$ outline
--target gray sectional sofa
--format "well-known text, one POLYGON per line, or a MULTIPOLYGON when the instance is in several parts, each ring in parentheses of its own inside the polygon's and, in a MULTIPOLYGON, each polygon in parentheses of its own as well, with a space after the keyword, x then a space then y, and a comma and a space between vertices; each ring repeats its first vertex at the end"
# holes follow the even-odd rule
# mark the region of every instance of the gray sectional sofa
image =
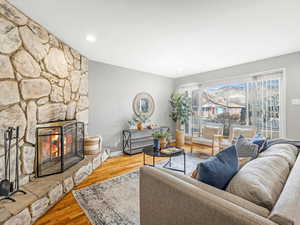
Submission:
POLYGON ((284 144, 279 144, 271 147, 261 154, 255 159, 243 166, 230 182, 226 190, 220 190, 192 178, 165 169, 148 167, 141 168, 140 173, 140 215, 141 225, 300 225, 300 158, 298 155, 299 150, 295 146, 284 144))

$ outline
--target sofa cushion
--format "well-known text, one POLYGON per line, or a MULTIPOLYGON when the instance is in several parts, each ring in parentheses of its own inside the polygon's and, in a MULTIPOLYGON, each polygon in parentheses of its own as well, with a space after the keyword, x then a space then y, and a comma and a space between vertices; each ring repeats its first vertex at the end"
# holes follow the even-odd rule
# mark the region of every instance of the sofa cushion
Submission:
POLYGON ((299 174, 300 170, 300 158, 298 157, 292 170, 291 171, 283 190, 270 215, 269 219, 281 225, 300 225, 300 215, 299 211, 300 207, 300 178, 299 174))
POLYGON ((271 156, 269 157, 264 157, 255 159, 249 162, 233 177, 228 186, 226 190, 233 194, 234 194, 265 208, 272 210, 283 188, 289 174, 290 169, 287 161, 281 157, 277 156, 271 156))
MULTIPOLYGON (((240 157, 239 159, 238 157, 239 165, 239 169, 240 169, 245 165, 253 159, 250 157, 240 157)), ((192 173, 191 177, 195 179, 197 179, 197 176, 198 172, 196 167, 195 169, 192 173)))
POLYGON ((193 185, 188 183, 169 174, 160 172, 157 168, 149 167, 142 167, 140 174, 140 211, 141 225, 215 225, 279 225, 267 219, 237 205, 232 203, 193 185))
POLYGON ((238 158, 239 162, 239 169, 240 169, 246 165, 246 164, 252 160, 254 159, 251 157, 240 157, 238 158))
POLYGON ((259 146, 259 149, 263 146, 266 140, 266 138, 265 138, 259 133, 258 133, 251 139, 251 143, 256 144, 259 146))
POLYGON ((220 152, 216 156, 210 157, 210 158, 199 163, 197 168, 198 172, 197 177, 198 180, 215 187, 221 189, 225 189, 231 178, 235 175, 239 168, 238 169, 239 164, 236 150, 235 146, 232 146, 220 152))
POLYGON ((238 157, 249 157, 256 158, 258 154, 258 150, 259 146, 250 142, 245 138, 241 135, 240 135, 235 145, 237 151, 238 157))
POLYGON ((216 196, 226 200, 239 206, 252 212, 256 214, 267 218, 269 216, 270 212, 268 209, 264 208, 244 199, 238 196, 232 194, 223 190, 218 189, 214 187, 189 177, 170 170, 162 168, 157 168, 162 172, 170 174, 186 182, 194 185, 202 189, 203 190, 208 192, 216 196))
POLYGON ((278 156, 284 158, 289 164, 290 168, 292 168, 293 167, 297 157, 298 153, 298 151, 297 147, 294 146, 289 144, 277 144, 273 145, 261 153, 260 152, 259 157, 260 157, 278 156))

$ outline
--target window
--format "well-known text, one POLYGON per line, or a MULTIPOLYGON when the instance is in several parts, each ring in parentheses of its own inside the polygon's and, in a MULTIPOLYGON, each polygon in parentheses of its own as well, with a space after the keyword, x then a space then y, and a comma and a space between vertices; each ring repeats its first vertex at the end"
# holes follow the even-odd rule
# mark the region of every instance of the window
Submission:
POLYGON ((186 134, 189 135, 199 134, 201 125, 206 124, 216 124, 224 126, 223 136, 229 136, 231 125, 246 125, 255 126, 258 132, 262 133, 265 137, 276 138, 284 135, 285 126, 283 117, 284 115, 283 108, 283 70, 279 71, 252 76, 242 79, 223 82, 211 82, 203 85, 199 88, 191 90, 185 90, 192 98, 192 105, 193 111, 190 123, 186 125, 186 134))

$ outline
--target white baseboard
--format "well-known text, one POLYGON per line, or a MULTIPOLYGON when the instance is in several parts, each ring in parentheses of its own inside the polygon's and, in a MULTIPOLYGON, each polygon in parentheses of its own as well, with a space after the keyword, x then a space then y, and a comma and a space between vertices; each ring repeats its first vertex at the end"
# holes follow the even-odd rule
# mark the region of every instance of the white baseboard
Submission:
POLYGON ((110 152, 110 157, 115 157, 120 156, 124 154, 122 151, 112 151, 114 152, 110 152))

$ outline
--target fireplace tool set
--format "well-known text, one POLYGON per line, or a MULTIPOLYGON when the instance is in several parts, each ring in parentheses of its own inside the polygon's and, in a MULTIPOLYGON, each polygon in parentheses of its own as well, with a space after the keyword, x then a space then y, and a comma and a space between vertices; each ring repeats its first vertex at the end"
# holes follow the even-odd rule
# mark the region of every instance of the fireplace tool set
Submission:
POLYGON ((11 197, 16 193, 19 192, 25 194, 27 193, 22 190, 20 190, 19 185, 19 127, 13 128, 14 127, 9 127, 4 133, 4 149, 5 153, 4 162, 4 170, 5 174, 4 175, 4 179, 0 181, 0 196, 5 196, 2 198, 0 198, 0 201, 5 200, 9 200, 13 202, 16 200, 11 197), (12 154, 13 144, 14 140, 15 142, 15 165, 11 165, 13 158, 12 154), (12 178, 12 166, 15 166, 15 174, 14 181, 12 178))

